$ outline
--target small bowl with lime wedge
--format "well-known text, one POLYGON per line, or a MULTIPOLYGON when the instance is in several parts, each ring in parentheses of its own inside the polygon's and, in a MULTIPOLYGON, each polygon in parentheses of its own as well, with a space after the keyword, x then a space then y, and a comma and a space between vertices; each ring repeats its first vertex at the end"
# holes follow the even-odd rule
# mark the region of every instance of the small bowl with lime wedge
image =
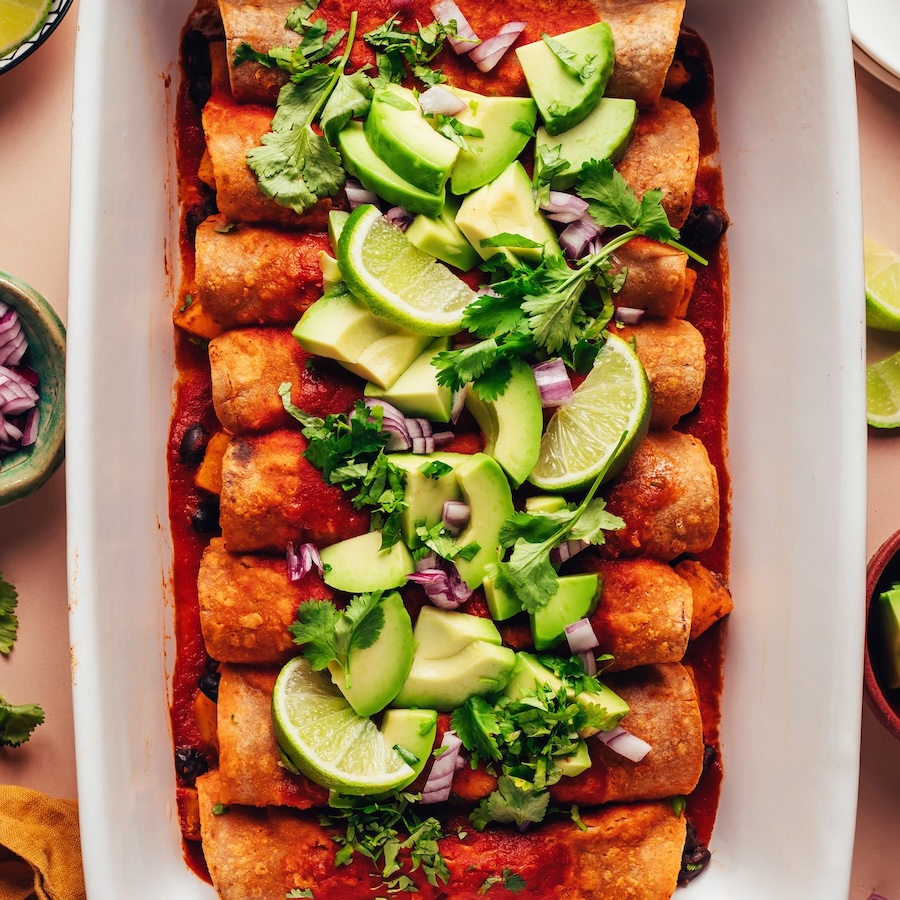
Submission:
POLYGON ((895 737, 900 738, 900 530, 886 540, 871 558, 867 567, 867 616, 864 664, 864 688, 867 701, 881 724, 895 737))
POLYGON ((73 0, 0 0, 0 75, 16 66, 34 52, 52 33, 73 4, 73 0))

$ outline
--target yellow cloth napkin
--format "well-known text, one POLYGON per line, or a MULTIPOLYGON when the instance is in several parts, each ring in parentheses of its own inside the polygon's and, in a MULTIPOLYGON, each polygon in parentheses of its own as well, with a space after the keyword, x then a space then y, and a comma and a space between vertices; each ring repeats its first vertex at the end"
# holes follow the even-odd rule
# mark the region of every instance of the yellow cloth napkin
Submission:
POLYGON ((86 900, 81 857, 77 802, 70 800, 57 800, 27 788, 0 785, 0 900, 86 900))

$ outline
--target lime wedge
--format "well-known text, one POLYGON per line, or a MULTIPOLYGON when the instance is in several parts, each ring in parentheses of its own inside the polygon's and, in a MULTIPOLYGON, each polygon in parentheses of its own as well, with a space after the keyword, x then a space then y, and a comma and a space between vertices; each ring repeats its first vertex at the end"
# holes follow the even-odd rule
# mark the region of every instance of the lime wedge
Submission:
POLYGON ((539 458, 529 480, 539 488, 549 491, 567 491, 589 486, 609 462, 608 478, 614 476, 626 463, 647 431, 651 407, 649 383, 643 367, 631 347, 621 339, 611 335, 598 355, 593 368, 565 406, 559 407, 551 419, 542 438, 539 458), (616 449, 623 434, 628 434, 623 443, 616 449))
POLYGON ((351 292, 364 301, 376 315, 397 323, 414 332, 437 336, 451 334, 461 329, 464 308, 475 299, 475 293, 445 266, 412 244, 400 229, 386 221, 378 209, 371 205, 362 205, 355 210, 347 221, 339 239, 338 262, 344 279, 351 292))
POLYGON ((51 6, 52 0, 0 0, 0 57, 7 55, 37 32, 48 16, 51 6))
POLYGON ((866 238, 864 244, 864 256, 866 311, 866 325, 874 329, 890 331, 900 331, 900 256, 891 250, 876 242, 866 238))
POLYGON ((280 748, 301 772, 317 783, 345 794, 366 795, 399 789, 415 780, 416 773, 386 741, 373 720, 358 716, 327 675, 313 671, 305 657, 296 657, 285 665, 278 676, 273 694, 273 715, 276 734, 280 748))
POLYGON ((900 351, 882 360, 868 365, 866 373, 867 413, 868 424, 877 428, 892 428, 900 426, 900 351))

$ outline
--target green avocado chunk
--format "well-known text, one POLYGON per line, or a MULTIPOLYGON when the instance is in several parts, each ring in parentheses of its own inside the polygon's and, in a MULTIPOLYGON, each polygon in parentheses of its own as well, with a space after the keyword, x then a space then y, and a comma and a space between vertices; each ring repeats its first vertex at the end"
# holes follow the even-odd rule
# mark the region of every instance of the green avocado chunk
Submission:
POLYGON ((588 747, 584 740, 580 740, 577 744, 574 752, 567 756, 553 758, 553 762, 559 769, 563 776, 574 777, 580 774, 590 768, 592 764, 588 747))
POLYGON ((430 759, 436 737, 437 721, 437 711, 426 709, 389 709, 384 712, 380 729, 385 741, 389 747, 399 747, 408 754, 414 756, 418 761, 414 763, 405 756, 403 757, 411 766, 417 776, 422 772, 430 759))
POLYGON ((440 610, 431 606, 424 606, 421 610, 415 626, 414 637, 416 652, 429 659, 438 659, 454 656, 474 641, 484 641, 500 646, 502 642, 501 636, 492 620, 482 617, 454 611, 440 610))
POLYGON ((558 580, 558 588, 545 606, 530 615, 533 640, 536 649, 541 650, 550 648, 564 640, 566 626, 590 615, 598 603, 602 584, 598 575, 594 574, 561 576, 558 580))
POLYGON ((880 594, 878 601, 881 629, 882 671, 887 685, 891 690, 900 687, 900 583, 896 583, 889 590, 880 594))
POLYGON ((399 587, 406 583, 407 577, 415 568, 410 552, 401 541, 385 550, 381 550, 382 536, 381 531, 371 531, 364 534, 335 543, 321 549, 320 556, 326 569, 323 579, 330 587, 350 593, 358 593, 399 587))
POLYGON ((537 113, 536 103, 530 98, 486 96, 454 88, 453 93, 469 104, 467 109, 456 115, 459 122, 483 132, 483 137, 465 136, 469 149, 461 149, 451 175, 450 188, 453 193, 459 195, 468 193, 490 182, 513 162, 524 149, 535 126, 537 113))
POLYGON ((421 250, 442 261, 463 271, 469 271, 481 262, 481 257, 471 245, 456 223, 456 216, 459 206, 459 201, 448 199, 438 218, 418 214, 405 233, 408 240, 421 250))
POLYGON ((445 203, 445 190, 441 189, 434 193, 423 190, 407 181, 376 155, 368 143, 362 123, 351 121, 338 135, 338 144, 347 171, 359 180, 362 185, 393 205, 401 206, 412 212, 432 216, 439 215, 445 203))
POLYGON ((635 101, 630 99, 602 98, 588 116, 579 124, 555 137, 550 135, 545 127, 539 128, 536 134, 536 150, 540 151, 542 147, 548 150, 558 149, 559 156, 568 162, 568 167, 554 176, 550 186, 555 190, 566 190, 574 186, 584 166, 592 160, 609 159, 615 163, 622 155, 630 142, 637 116, 637 107, 635 101))
POLYGON ((599 22, 551 38, 550 42, 559 48, 556 53, 544 39, 515 49, 526 80, 550 135, 557 135, 573 127, 586 118, 601 98, 613 69, 615 58, 614 42, 611 28, 607 23, 599 22), (558 54, 573 57, 565 63, 558 54))
POLYGON ((423 115, 417 98, 412 90, 393 84, 376 89, 364 126, 365 135, 372 150, 392 170, 423 191, 433 194, 442 192, 458 155, 459 147, 453 142, 438 133, 423 115))
POLYGON ((410 671, 413 658, 413 632, 410 618, 399 593, 391 592, 380 601, 384 616, 384 623, 377 639, 368 647, 354 650, 350 658, 350 686, 348 687, 342 668, 335 660, 328 665, 332 679, 358 715, 365 717, 371 716, 388 705, 400 690, 410 671))

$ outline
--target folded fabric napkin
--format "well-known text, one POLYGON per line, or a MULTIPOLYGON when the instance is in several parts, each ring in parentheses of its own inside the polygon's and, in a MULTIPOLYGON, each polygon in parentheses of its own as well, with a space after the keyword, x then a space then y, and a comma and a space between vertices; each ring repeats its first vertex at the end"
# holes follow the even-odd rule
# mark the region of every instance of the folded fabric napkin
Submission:
POLYGON ((0 900, 29 900, 36 897, 40 900, 86 900, 81 857, 79 827, 76 801, 54 799, 27 788, 0 785, 0 900))

